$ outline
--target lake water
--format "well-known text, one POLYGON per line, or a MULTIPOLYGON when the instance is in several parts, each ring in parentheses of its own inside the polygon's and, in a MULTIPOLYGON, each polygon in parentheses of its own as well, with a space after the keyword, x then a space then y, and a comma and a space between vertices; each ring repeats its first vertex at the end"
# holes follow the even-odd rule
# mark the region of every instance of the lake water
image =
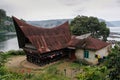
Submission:
POLYGON ((120 27, 109 27, 110 31, 111 32, 120 33, 120 27))
POLYGON ((111 32, 116 33, 118 34, 113 34, 111 35, 115 37, 109 37, 106 39, 111 40, 120 41, 120 27, 109 27, 110 31, 111 32))
POLYGON ((5 51, 14 50, 18 50, 19 49, 18 46, 17 38, 15 34, 16 33, 8 33, 6 34, 0 34, 0 51, 4 51, 5 53, 5 51))
MULTIPOLYGON (((19 49, 18 44, 17 38, 15 34, 14 36, 14 33, 6 33, 8 34, 4 34, 0 35, 0 51, 5 51, 14 50, 18 50, 19 49)), ((120 33, 120 27, 109 27, 111 32, 113 32, 120 33)), ((112 40, 120 41, 120 38, 113 38, 110 37, 107 39, 112 40)), ((117 34, 118 37, 119 36, 120 37, 120 34, 117 34)), ((113 36, 117 36, 116 35, 115 33, 113 36)))

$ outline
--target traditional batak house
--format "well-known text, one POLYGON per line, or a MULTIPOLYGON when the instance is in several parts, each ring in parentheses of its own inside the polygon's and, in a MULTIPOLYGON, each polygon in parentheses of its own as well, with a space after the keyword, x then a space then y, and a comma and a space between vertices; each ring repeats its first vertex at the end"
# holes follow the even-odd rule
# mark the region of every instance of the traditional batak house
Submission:
POLYGON ((107 43, 91 37, 86 37, 82 39, 78 36, 79 37, 75 37, 71 36, 69 28, 68 22, 66 22, 61 25, 57 26, 53 28, 45 28, 33 26, 26 23, 12 16, 15 27, 17 35, 19 46, 21 48, 25 51, 27 58, 28 61, 41 66, 47 64, 51 62, 56 61, 66 56, 70 56, 68 57, 73 60, 80 59, 84 59, 91 63, 95 64, 97 63, 96 59, 96 55, 102 57, 107 56, 108 54, 108 46, 109 44, 107 43))
POLYGON ((36 27, 28 24, 14 17, 13 16, 13 20, 15 27, 17 35, 19 46, 21 48, 25 51, 27 58, 28 61, 39 65, 43 65, 60 59, 68 54, 66 51, 67 45, 68 47, 67 43, 71 40, 71 36, 68 25, 68 22, 66 22, 63 24, 53 28, 48 28, 36 27))

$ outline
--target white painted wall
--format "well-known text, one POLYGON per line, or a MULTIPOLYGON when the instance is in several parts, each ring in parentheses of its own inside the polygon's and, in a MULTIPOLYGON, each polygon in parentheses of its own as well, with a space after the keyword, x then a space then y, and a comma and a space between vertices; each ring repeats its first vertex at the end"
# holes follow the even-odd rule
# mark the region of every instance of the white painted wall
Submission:
POLYGON ((106 47, 99 50, 94 53, 98 55, 99 55, 101 59, 102 58, 105 56, 108 56, 110 47, 110 45, 106 46, 106 47))
POLYGON ((90 51, 89 49, 89 58, 84 58, 84 50, 80 49, 77 49, 75 55, 78 60, 83 59, 84 59, 89 62, 93 64, 97 64, 98 62, 98 61, 95 57, 95 51, 90 51))
POLYGON ((94 51, 88 50, 89 52, 89 58, 84 58, 84 50, 82 49, 77 49, 75 53, 75 55, 78 60, 83 59, 84 59, 89 62, 93 64, 97 64, 98 63, 98 59, 96 58, 95 57, 96 54, 100 56, 102 58, 104 57, 102 56, 107 56, 109 54, 108 50, 110 47, 110 45, 108 45, 108 46, 97 51, 94 51))

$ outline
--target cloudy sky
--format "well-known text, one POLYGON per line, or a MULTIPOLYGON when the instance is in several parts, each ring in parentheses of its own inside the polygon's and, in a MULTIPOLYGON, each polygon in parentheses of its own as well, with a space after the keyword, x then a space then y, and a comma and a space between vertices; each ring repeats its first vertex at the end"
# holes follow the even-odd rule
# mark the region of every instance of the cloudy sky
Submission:
POLYGON ((73 18, 78 15, 93 16, 104 19, 108 21, 116 20, 120 20, 120 0, 0 0, 0 8, 4 9, 7 13, 7 15, 12 16, 12 15, 17 17, 18 18, 23 18, 25 20, 39 20, 56 19, 69 18, 73 18))

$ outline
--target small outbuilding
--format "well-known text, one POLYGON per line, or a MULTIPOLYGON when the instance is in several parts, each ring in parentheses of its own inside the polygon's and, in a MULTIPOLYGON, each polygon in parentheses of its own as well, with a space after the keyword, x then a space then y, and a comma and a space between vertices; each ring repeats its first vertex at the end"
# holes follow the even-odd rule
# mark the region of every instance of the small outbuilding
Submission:
POLYGON ((69 44, 69 46, 73 49, 75 49, 75 55, 77 60, 84 60, 88 62, 93 64, 97 64, 99 59, 104 59, 109 53, 111 48, 111 44, 105 42, 98 39, 93 38, 90 36, 87 37, 83 39, 78 38, 80 37, 74 37, 69 44))

